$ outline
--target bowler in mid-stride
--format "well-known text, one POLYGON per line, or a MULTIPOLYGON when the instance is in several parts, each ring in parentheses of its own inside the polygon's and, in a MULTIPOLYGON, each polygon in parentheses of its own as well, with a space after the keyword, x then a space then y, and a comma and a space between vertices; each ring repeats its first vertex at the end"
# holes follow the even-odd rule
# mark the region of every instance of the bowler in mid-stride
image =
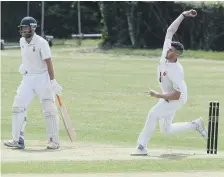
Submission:
POLYGON ((163 47, 162 55, 159 63, 158 70, 158 80, 162 93, 159 93, 150 89, 147 93, 149 96, 154 97, 159 99, 159 102, 149 111, 147 119, 144 127, 138 138, 138 144, 135 150, 131 155, 147 155, 148 153, 147 146, 156 128, 157 121, 159 121, 160 127, 161 132, 168 135, 176 134, 188 130, 195 130, 199 132, 206 140, 207 138, 207 130, 205 129, 203 120, 200 118, 190 122, 186 122, 172 123, 176 112, 179 109, 186 103, 187 99, 187 88, 186 84, 184 80, 184 71, 182 66, 177 59, 183 52, 184 48, 180 42, 176 42, 172 41, 173 36, 176 32, 180 24, 185 18, 194 17, 198 14, 195 10, 188 10, 190 11, 185 11, 168 27, 163 47))
POLYGON ((51 58, 51 51, 48 42, 43 38, 35 33, 37 26, 36 20, 32 17, 24 17, 21 21, 19 28, 21 36, 20 43, 21 52, 22 58, 22 64, 20 65, 19 72, 23 75, 23 79, 18 88, 12 107, 12 139, 3 143, 6 147, 18 148, 22 149, 25 148, 23 130, 24 132, 26 121, 26 111, 28 106, 36 94, 41 102, 44 116, 46 123, 46 129, 48 142, 47 144, 47 148, 52 149, 59 149, 59 122, 57 110, 55 100, 55 94, 59 94, 62 92, 62 88, 57 82, 54 77, 54 71, 53 64, 51 58))

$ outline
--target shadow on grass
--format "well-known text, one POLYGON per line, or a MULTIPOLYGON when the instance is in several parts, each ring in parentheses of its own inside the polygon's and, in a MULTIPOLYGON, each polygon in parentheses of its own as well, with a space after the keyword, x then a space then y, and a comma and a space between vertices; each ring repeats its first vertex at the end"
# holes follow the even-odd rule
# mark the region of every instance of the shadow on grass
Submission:
POLYGON ((159 158, 173 160, 180 160, 190 157, 188 156, 193 156, 196 154, 192 154, 180 153, 165 153, 167 154, 162 154, 159 156, 157 157, 159 158))
POLYGON ((26 153, 32 153, 47 152, 51 152, 62 151, 70 149, 75 149, 75 147, 67 146, 63 146, 63 148, 55 149, 47 149, 46 147, 40 146, 38 148, 38 146, 35 148, 30 148, 20 149, 12 148, 8 148, 6 149, 10 149, 14 151, 18 151, 26 153))

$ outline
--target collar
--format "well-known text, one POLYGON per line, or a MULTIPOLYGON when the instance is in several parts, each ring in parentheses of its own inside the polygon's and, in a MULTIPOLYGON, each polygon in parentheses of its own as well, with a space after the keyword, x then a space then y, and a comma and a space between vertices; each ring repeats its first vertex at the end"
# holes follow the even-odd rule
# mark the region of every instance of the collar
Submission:
MULTIPOLYGON (((34 45, 37 38, 37 36, 35 32, 32 38, 30 43, 27 44, 29 45, 34 45)), ((26 42, 27 42, 27 41, 26 40, 26 42)))
POLYGON ((177 63, 178 61, 177 57, 176 59, 174 62, 170 62, 167 58, 168 57, 165 57, 166 61, 166 63, 177 63))

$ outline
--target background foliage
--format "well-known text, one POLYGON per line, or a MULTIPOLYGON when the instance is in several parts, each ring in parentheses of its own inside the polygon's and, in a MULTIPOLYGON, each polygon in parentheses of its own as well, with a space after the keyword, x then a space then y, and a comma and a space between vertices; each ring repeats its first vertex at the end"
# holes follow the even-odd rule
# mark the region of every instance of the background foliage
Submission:
MULTIPOLYGON (((224 46, 222 41, 224 41, 224 2, 201 2, 197 3, 189 2, 141 2, 125 1, 121 2, 113 1, 108 2, 106 1, 99 2, 91 1, 81 2, 82 33, 103 33, 103 41, 102 46, 107 47, 117 46, 117 47, 148 48, 161 48, 167 28, 172 22, 182 11, 194 8, 198 11, 198 16, 194 19, 186 19, 181 25, 174 39, 184 43, 186 49, 214 50, 219 51, 224 50, 224 46)), ((50 34, 58 38, 70 38, 71 34, 78 33, 77 2, 67 1, 51 2, 45 2, 45 33, 50 34)), ((2 14, 1 29, 1 37, 10 40, 18 40, 20 36, 18 32, 17 26, 22 18, 26 15, 26 2, 15 2, 2 2, 1 9, 2 14)), ((30 15, 37 19, 40 24, 41 17, 41 2, 30 2, 30 15)))

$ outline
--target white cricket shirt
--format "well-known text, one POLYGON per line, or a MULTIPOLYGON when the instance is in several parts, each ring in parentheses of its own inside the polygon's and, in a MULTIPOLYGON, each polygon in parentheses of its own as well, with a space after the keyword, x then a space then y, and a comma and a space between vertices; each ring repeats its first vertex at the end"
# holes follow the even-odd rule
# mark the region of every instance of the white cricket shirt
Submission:
POLYGON ((29 74, 39 74, 44 72, 48 70, 46 62, 43 60, 50 58, 51 58, 51 51, 48 43, 45 39, 40 36, 36 34, 35 33, 30 43, 27 43, 24 37, 20 38, 20 43, 22 59, 22 64, 23 62, 24 67, 28 73, 29 74))
POLYGON ((174 91, 175 90, 181 92, 180 98, 179 100, 184 103, 186 103, 187 99, 187 86, 184 80, 184 70, 182 66, 178 61, 175 63, 169 63, 167 59, 166 58, 167 52, 171 46, 172 38, 174 33, 179 25, 177 24, 180 23, 183 19, 184 18, 181 16, 177 18, 177 20, 170 26, 170 30, 168 30, 165 39, 162 54, 158 68, 157 72, 159 84, 161 89, 163 93, 169 93, 174 91))
POLYGON ((186 103, 187 99, 187 86, 184 80, 184 71, 182 66, 178 61, 175 63, 160 63, 158 67, 158 79, 160 87, 163 93, 169 93, 174 91, 175 90, 181 92, 180 99, 180 101, 183 101, 183 103, 186 103))

